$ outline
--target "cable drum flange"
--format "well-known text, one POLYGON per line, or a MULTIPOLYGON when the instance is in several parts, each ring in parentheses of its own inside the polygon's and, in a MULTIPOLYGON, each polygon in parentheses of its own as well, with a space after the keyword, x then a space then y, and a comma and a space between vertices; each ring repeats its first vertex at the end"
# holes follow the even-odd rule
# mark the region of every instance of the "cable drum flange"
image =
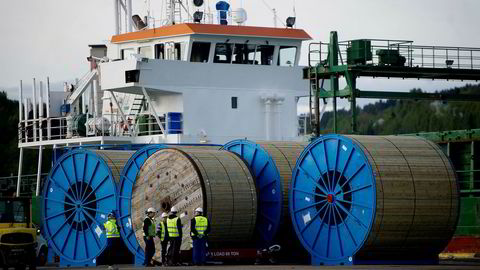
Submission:
POLYGON ((115 151, 117 156, 113 156, 107 151, 89 151, 84 149, 70 150, 62 155, 52 168, 44 185, 43 196, 42 213, 46 235, 52 243, 52 247, 59 256, 65 260, 67 265, 90 265, 96 263, 96 257, 100 255, 106 245, 106 239, 102 224, 107 220, 108 213, 116 208, 117 200, 117 186, 119 170, 134 152, 128 151, 115 151))
POLYGON ((138 150, 128 161, 124 167, 121 174, 121 179, 119 187, 118 207, 119 215, 119 224, 121 224, 120 231, 121 236, 128 249, 135 255, 136 263, 143 263, 144 257, 145 255, 144 250, 139 244, 135 236, 135 233, 132 226, 131 211, 132 190, 137 176, 137 174, 147 158, 160 149, 166 148, 164 145, 158 144, 146 146, 138 150))
POLYGON ((312 256, 312 260, 320 261, 324 264, 348 263, 352 261, 352 256, 361 248, 367 237, 373 222, 375 207, 375 184, 373 172, 367 158, 359 148, 349 140, 341 136, 331 135, 324 136, 307 146, 298 160, 293 172, 289 199, 290 213, 295 230, 299 239, 312 256))

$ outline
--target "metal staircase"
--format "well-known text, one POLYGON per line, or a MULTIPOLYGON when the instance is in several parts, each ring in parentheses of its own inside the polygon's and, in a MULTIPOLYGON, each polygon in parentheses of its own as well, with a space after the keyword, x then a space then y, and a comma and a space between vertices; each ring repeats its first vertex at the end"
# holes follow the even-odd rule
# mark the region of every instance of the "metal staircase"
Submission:
POLYGON ((68 98, 67 101, 68 104, 73 104, 85 91, 88 87, 94 78, 95 79, 97 76, 97 70, 95 69, 86 74, 75 86, 73 91, 68 98))
POLYGON ((142 95, 136 95, 133 97, 133 101, 129 107, 129 112, 128 110, 127 116, 135 116, 140 113, 141 113, 145 106, 146 102, 145 97, 142 95))

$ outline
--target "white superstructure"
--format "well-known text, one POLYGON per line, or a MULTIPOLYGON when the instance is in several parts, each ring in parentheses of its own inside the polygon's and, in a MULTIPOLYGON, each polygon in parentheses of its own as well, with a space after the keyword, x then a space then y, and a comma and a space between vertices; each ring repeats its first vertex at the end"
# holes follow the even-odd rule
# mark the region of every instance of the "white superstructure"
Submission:
POLYGON ((308 39, 308 35, 301 30, 219 25, 183 24, 163 27, 138 33, 130 33, 113 37, 109 49, 108 59, 120 59, 100 64, 101 90, 140 95, 144 95, 144 88, 151 101, 151 109, 161 116, 167 116, 169 112, 180 112, 183 117, 183 128, 181 134, 170 135, 167 130, 166 138, 159 136, 155 141, 198 143, 206 139, 213 143, 223 143, 236 138, 249 138, 255 140, 296 140, 298 135, 297 118, 297 102, 299 97, 308 94, 308 83, 302 79, 302 68, 298 66, 298 62, 302 40, 308 39))
MULTIPOLYGON (((297 105, 299 98, 309 94, 308 80, 302 80, 302 67, 298 66, 302 41, 309 40, 310 36, 302 30, 291 28, 274 28, 243 26, 246 17, 245 10, 239 10, 234 17, 238 25, 228 25, 232 11, 218 11, 220 24, 206 24, 215 16, 207 14, 184 16, 197 22, 178 22, 181 1, 170 1, 168 21, 155 28, 151 18, 128 20, 125 33, 121 33, 122 18, 131 18, 131 0, 115 0, 116 24, 116 33, 107 45, 91 45, 90 71, 74 85, 66 85, 66 92, 55 94, 55 102, 47 84, 46 89, 40 88, 40 101, 22 101, 19 109, 25 113, 20 115, 19 146, 21 153, 25 147, 41 149, 48 146, 85 144, 150 143, 212 143, 221 144, 234 139, 243 138, 254 140, 300 140, 298 128, 297 105), (42 103, 47 103, 46 115, 34 113, 30 119, 28 109, 39 108, 42 103), (130 32, 134 20, 138 31, 130 32)), ((34 86, 33 95, 38 96, 37 90, 34 86)), ((21 174, 21 163, 20 159, 19 178, 21 174)), ((20 86, 21 98, 23 90, 20 86)))

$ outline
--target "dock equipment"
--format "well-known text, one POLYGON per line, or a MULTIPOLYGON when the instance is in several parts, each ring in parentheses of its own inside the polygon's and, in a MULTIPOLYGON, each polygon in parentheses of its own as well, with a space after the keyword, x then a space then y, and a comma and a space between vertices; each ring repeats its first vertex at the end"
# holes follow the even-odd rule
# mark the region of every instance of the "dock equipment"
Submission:
MULTIPOLYGON (((181 219, 183 226, 182 250, 190 249, 191 240, 190 235, 190 221, 194 214, 194 209, 202 207, 211 223, 212 234, 209 238, 209 247, 241 247, 252 242, 257 216, 257 193, 253 177, 249 169, 241 158, 235 154, 227 151, 206 149, 182 149, 166 148, 157 151, 147 158, 137 175, 132 189, 131 204, 131 224, 139 244, 144 250, 142 223, 145 216, 145 208, 153 207, 161 212, 169 212, 174 205, 178 210, 178 215, 181 219)), ((160 256, 160 251, 158 250, 155 256, 160 256)), ((156 238, 158 246, 160 240, 156 238)))
POLYGON ((107 214, 116 208, 117 200, 117 185, 120 179, 120 173, 126 162, 136 152, 132 151, 119 151, 76 149, 67 152, 58 159, 52 168, 44 185, 43 192, 42 214, 44 231, 53 249, 60 257, 60 267, 81 266, 96 266, 96 259, 106 247, 106 236, 103 230, 103 224, 107 219, 107 214))
POLYGON ((250 168, 255 179, 259 195, 259 212, 256 231, 257 237, 257 245, 263 249, 274 243, 281 243, 283 248, 290 246, 295 238, 288 211, 288 188, 290 184, 292 172, 297 159, 307 144, 299 142, 278 142, 239 140, 235 140, 225 144, 224 149, 238 154, 243 158, 250 168))
POLYGON ((459 195, 456 176, 450 161, 437 145, 423 138, 404 136, 345 136, 333 134, 322 136, 306 147, 297 161, 292 177, 289 196, 289 206, 293 225, 299 239, 312 256, 312 263, 316 265, 326 265, 364 263, 435 263, 438 259, 438 254, 446 247, 454 232, 457 223, 459 210, 459 195))
POLYGON ((350 102, 352 134, 357 132, 356 119, 356 98, 383 99, 404 99, 454 101, 480 101, 480 95, 401 92, 395 91, 373 91, 361 90, 357 88, 357 81, 360 77, 444 80, 459 80, 480 81, 480 48, 435 46, 428 46, 414 45, 413 41, 403 40, 369 39, 363 39, 344 41, 338 41, 337 32, 331 31, 329 43, 310 43, 308 60, 309 66, 304 68, 303 78, 310 81, 310 106, 311 124, 316 135, 320 135, 320 99, 326 100, 332 98, 333 104, 333 132, 337 134, 337 98, 347 98, 350 102), (339 89, 339 80, 342 76, 345 80, 345 89, 339 89))
POLYGON ((117 210, 118 208, 119 216, 118 224, 121 224, 120 231, 121 236, 124 242, 135 258, 135 264, 140 266, 144 261, 144 250, 137 240, 133 226, 132 228, 131 206, 132 192, 136 181, 137 175, 142 168, 146 160, 154 153, 161 149, 169 148, 190 149, 219 149, 222 145, 204 144, 154 144, 150 145, 146 145, 135 152, 127 162, 123 168, 121 175, 121 179, 118 191, 119 193, 117 210))
POLYGON ((453 238, 443 252, 442 256, 449 257, 458 255, 463 257, 466 253, 473 255, 480 255, 480 153, 480 129, 473 129, 469 130, 455 130, 439 132, 422 132, 410 135, 423 137, 435 142, 451 160, 456 172, 458 180, 460 193, 460 206, 459 221, 453 238))

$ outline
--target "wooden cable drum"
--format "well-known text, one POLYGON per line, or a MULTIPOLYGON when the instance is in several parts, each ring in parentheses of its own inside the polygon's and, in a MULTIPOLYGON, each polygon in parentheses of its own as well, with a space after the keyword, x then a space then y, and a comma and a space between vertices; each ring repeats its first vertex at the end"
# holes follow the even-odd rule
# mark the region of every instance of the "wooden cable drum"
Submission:
POLYGON ((290 183, 293 169, 299 156, 308 143, 298 142, 262 141, 235 140, 224 145, 224 149, 234 152, 241 156, 249 166, 254 176, 259 192, 259 217, 256 231, 259 236, 257 244, 261 247, 266 247, 274 243, 281 244, 283 250, 301 249, 300 245, 294 245, 296 237, 291 225, 290 217, 288 213, 288 190, 290 183))
POLYGON ((454 232, 458 218, 459 208, 459 197, 456 176, 449 160, 437 145, 422 138, 406 136, 344 136, 335 134, 323 136, 311 143, 301 155, 293 173, 289 200, 292 222, 299 239, 312 256, 312 264, 350 264, 362 261, 382 261, 434 262, 438 259, 438 255, 448 243, 454 232))
MULTIPOLYGON (((191 245, 190 230, 190 221, 194 216, 194 210, 198 207, 202 207, 211 224, 211 233, 209 237, 209 247, 238 247, 252 240, 257 216, 257 195, 254 180, 248 168, 240 157, 229 151, 205 149, 171 149, 161 149, 152 154, 144 163, 137 175, 133 188, 131 203, 131 214, 133 226, 138 243, 144 250, 145 244, 143 238, 142 224, 146 208, 153 207, 160 212, 167 212, 175 205, 183 225, 182 250, 190 249, 191 245)), ((160 246, 159 239, 155 238, 156 245, 160 246)), ((160 255, 158 248, 156 256, 160 255)))
POLYGON ((218 150, 222 145, 206 144, 149 144, 137 150, 135 153, 125 165, 121 174, 121 181, 119 187, 118 205, 119 217, 117 223, 122 225, 120 228, 120 232, 122 239, 130 251, 135 257, 135 263, 140 264, 144 262, 144 250, 137 240, 132 223, 131 213, 132 207, 131 201, 133 189, 136 179, 138 173, 143 166, 145 161, 153 154, 161 149, 169 148, 182 149, 205 149, 218 150))
POLYGON ((454 169, 448 158, 436 144, 421 138, 405 136, 388 136, 384 137, 364 136, 348 136, 358 143, 367 156, 376 176, 376 205, 375 222, 364 246, 357 256, 369 258, 373 256, 393 259, 402 254, 406 257, 422 259, 437 258, 438 254, 445 248, 453 235, 457 223, 459 211, 459 193, 454 169))
POLYGON ((295 166, 297 159, 308 144, 309 143, 297 142, 265 142, 259 141, 258 144, 260 145, 271 155, 277 166, 278 171, 279 171, 282 183, 282 224, 290 224, 290 217, 288 213, 288 192, 291 180, 293 170, 295 166))
MULTIPOLYGON (((117 185, 121 182, 121 173, 125 165, 135 152, 136 151, 113 150, 89 150, 102 157, 105 162, 106 162, 112 173, 112 175, 117 185)), ((116 210, 116 206, 112 206, 112 210, 116 210)))

